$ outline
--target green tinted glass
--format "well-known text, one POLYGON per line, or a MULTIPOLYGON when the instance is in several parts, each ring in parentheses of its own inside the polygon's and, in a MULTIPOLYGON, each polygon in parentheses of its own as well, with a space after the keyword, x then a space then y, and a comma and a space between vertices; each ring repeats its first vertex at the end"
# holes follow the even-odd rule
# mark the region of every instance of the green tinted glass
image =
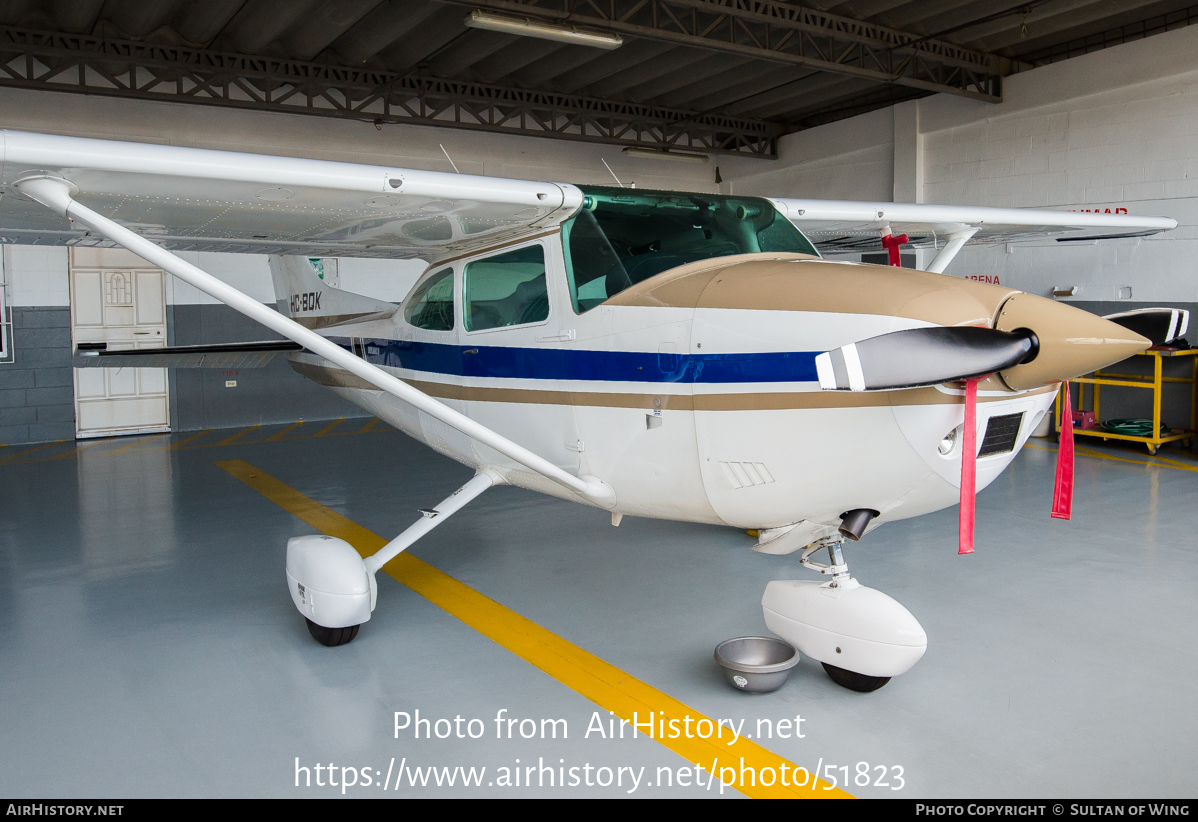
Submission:
POLYGON ((453 269, 446 269, 430 277, 412 294, 404 311, 404 319, 417 328, 446 331, 454 329, 454 298, 453 269))
POLYGON ((570 292, 576 313, 585 312, 621 291, 666 270, 713 257, 758 252, 792 252, 819 256, 811 242, 766 199, 583 186, 584 207, 563 226, 563 241, 570 292))
POLYGON ((470 263, 465 267, 463 293, 464 319, 466 330, 473 331, 540 322, 548 318, 549 310, 543 246, 536 244, 470 263))

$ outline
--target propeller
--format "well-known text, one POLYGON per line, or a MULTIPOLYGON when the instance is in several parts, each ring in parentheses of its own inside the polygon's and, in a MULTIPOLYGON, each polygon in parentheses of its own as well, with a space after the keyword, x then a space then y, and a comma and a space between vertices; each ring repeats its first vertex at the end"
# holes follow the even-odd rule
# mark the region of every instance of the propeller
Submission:
POLYGON ((1064 385, 1061 400, 1062 420, 1052 510, 1053 518, 1070 519, 1074 481, 1074 451, 1069 380, 1119 361, 1153 345, 1173 342, 1186 333, 1189 318, 1186 310, 1167 308, 1141 309, 1101 318, 1071 306, 1021 292, 1007 297, 995 313, 995 327, 940 326, 898 331, 873 337, 819 354, 814 360, 821 389, 846 391, 896 390, 964 381, 964 425, 961 460, 959 554, 973 552, 976 479, 978 383, 992 373, 1000 386, 1015 392, 1064 385))
POLYGON ((904 389, 964 380, 1005 370, 1034 359, 1039 350, 1039 343, 1034 333, 1025 329, 1007 332, 981 327, 929 327, 892 332, 847 345, 816 356, 817 375, 822 389, 859 391, 904 389))
MULTIPOLYGON (((817 355, 816 368, 822 390, 893 390, 964 381, 964 417, 961 468, 959 528, 959 554, 973 553, 976 509, 977 399, 979 381, 989 375, 1035 360, 1041 344, 1034 333, 1024 328, 1008 332, 982 327, 932 327, 890 332, 817 355)), ((1072 508, 1073 460, 1071 416, 1065 413, 1054 496, 1053 517, 1069 519, 1072 508)), ((1065 403, 1068 408, 1068 382, 1065 403)))

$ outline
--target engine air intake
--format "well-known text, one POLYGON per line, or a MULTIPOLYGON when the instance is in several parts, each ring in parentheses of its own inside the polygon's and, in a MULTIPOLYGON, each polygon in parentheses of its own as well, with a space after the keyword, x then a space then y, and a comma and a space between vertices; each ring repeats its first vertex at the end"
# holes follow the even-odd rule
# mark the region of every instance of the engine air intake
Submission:
POLYGON ((1016 414, 993 416, 988 421, 986 432, 978 456, 983 457, 1012 451, 1017 440, 1024 415, 1020 412, 1016 414))

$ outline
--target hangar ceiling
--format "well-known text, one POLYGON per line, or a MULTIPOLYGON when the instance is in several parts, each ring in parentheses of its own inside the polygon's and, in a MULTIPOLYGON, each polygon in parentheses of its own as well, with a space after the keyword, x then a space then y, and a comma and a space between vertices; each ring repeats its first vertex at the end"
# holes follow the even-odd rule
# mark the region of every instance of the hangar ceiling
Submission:
POLYGON ((992 102, 1001 100, 1002 78, 1029 68, 1197 22, 1195 0, 866 0, 815 0, 803 4, 774 0, 158 0, 10 0, 0 5, 0 85, 314 114, 386 123, 410 122, 642 147, 774 157, 778 136, 940 91, 992 102), (600 48, 466 26, 467 17, 479 11, 524 25, 598 33, 620 45, 600 48))

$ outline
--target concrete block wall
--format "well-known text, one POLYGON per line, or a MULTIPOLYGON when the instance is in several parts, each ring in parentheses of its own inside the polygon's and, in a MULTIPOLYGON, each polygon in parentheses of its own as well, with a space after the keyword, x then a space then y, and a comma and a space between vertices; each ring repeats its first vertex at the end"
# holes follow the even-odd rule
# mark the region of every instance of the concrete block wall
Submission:
MULTIPOLYGON (((1067 301, 1099 315, 1153 305, 1198 309, 1198 59, 1198 27, 1188 27, 1015 75, 1004 80, 1004 102, 994 105, 942 94, 787 136, 781 142, 778 169, 735 177, 722 187, 730 193, 858 200, 1048 208, 1174 217, 1178 229, 1154 237, 1082 243, 1037 242, 966 247, 947 270, 947 274, 986 280, 1048 297, 1056 286, 1077 286, 1077 295, 1067 301)), ((1150 393, 1137 389, 1103 389, 1103 418, 1151 416, 1150 393)), ((1173 386, 1165 391, 1162 417, 1172 427, 1189 427, 1189 392, 1173 386)), ((1144 372, 1151 361, 1135 357, 1118 368, 1128 372, 1144 372)), ((1189 337, 1198 342, 1197 313, 1189 337)))
MULTIPOLYGON (((1198 30, 1179 30, 1017 75, 1007 81, 1006 101, 988 114, 977 106, 936 98, 919 101, 924 163, 923 194, 926 202, 1050 208, 1171 217, 1179 221, 1177 230, 1147 238, 1081 243, 1041 242, 966 248, 947 273, 985 279, 1048 297, 1056 286, 1076 286, 1077 295, 1064 301, 1100 315, 1153 305, 1198 309, 1198 60, 1198 30)), ((1151 393, 1141 389, 1104 388, 1100 417, 1151 417, 1151 393)), ((1162 418, 1169 427, 1189 427, 1189 390, 1171 385, 1163 393, 1162 418)), ((1124 373, 1150 373, 1150 360, 1139 356, 1117 366, 1124 373)), ((1189 376, 1189 362, 1166 362, 1166 371, 1189 376)), ((1191 325, 1190 341, 1198 341, 1198 325, 1191 325)))
POLYGON ((783 137, 779 144, 779 159, 771 165, 722 162, 732 170, 722 175, 726 182, 720 187, 723 193, 771 197, 800 197, 876 201, 891 201, 894 187, 894 108, 887 108, 783 137))
POLYGON ((66 249, 57 248, 4 246, 0 253, 0 268, 12 324, 12 362, 0 363, 0 443, 9 444, 73 439, 75 435, 73 383, 71 364, 71 326, 66 268, 66 249))
POLYGON ((75 435, 73 387, 70 346, 70 314, 67 308, 14 306, 11 310, 14 362, 0 365, 0 444, 8 444, 73 439, 75 435))
POLYGON ((1106 313, 1137 305, 1186 303, 1198 299, 1198 59, 1198 27, 1187 27, 1015 75, 1004 80, 1004 101, 996 105, 940 94, 783 137, 777 168, 729 178, 723 189, 732 193, 860 200, 1050 208, 1173 217, 1180 223, 1175 231, 1147 238, 1086 243, 1041 242, 967 247, 946 273, 988 279, 1045 296, 1057 285, 1077 285, 1076 301, 1113 304, 1106 313))

